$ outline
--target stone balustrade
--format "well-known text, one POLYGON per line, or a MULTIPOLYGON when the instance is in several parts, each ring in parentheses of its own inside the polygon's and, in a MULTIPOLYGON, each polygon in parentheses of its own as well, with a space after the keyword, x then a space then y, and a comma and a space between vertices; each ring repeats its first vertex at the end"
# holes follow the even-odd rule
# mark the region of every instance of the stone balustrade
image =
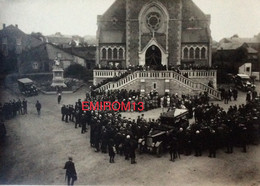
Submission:
MULTIPOLYGON (((192 79, 186 77, 181 74, 174 71, 136 71, 119 80, 115 82, 110 82, 97 89, 100 91, 102 91, 114 89, 119 89, 130 82, 131 82, 137 79, 171 79, 177 81, 188 88, 195 90, 208 92, 209 95, 219 99, 220 95, 220 92, 215 89, 210 87, 207 85, 200 82, 193 81, 192 79)), ((213 73, 203 74, 196 74, 199 75, 208 75, 206 76, 214 75, 213 73)))

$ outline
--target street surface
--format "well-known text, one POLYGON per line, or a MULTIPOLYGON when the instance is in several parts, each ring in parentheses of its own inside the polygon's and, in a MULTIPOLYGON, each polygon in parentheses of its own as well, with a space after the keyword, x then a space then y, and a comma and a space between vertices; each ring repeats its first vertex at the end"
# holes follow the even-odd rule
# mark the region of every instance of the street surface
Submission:
MULTIPOLYGON (((78 98, 83 99, 88 88, 84 87, 74 94, 64 94, 60 105, 57 104, 57 97, 54 95, 46 95, 40 94, 39 96, 27 98, 28 102, 28 115, 19 115, 15 118, 5 123, 8 134, 5 145, 0 147, 0 184, 21 184, 25 185, 46 184, 56 185, 65 184, 65 171, 63 167, 69 156, 73 157, 78 175, 78 179, 74 184, 79 185, 187 185, 260 185, 260 146, 249 146, 248 153, 242 153, 240 148, 235 148, 233 154, 228 154, 224 153, 225 149, 219 149, 217 152, 217 158, 208 158, 208 151, 205 151, 201 157, 189 156, 182 156, 174 162, 169 161, 169 154, 165 154, 158 159, 155 155, 147 154, 137 155, 137 164, 133 165, 123 157, 116 155, 114 164, 109 163, 109 154, 97 153, 90 147, 89 138, 89 132, 81 134, 80 128, 75 129, 72 122, 68 123, 62 122, 60 110, 62 104, 74 104, 78 98), (41 116, 38 116, 35 107, 36 100, 40 101, 42 105, 41 116)), ((239 92, 239 97, 237 102, 231 101, 229 105, 226 105, 222 102, 215 102, 226 109, 231 105, 245 103, 245 93, 239 92)), ((18 97, 9 91, 9 90, 0 89, 2 102, 18 97)), ((160 114, 160 109, 144 112, 145 118, 157 118, 160 114)), ((134 119, 142 113, 123 113, 123 116, 134 119)), ((257 88, 260 93, 259 82, 257 88)))

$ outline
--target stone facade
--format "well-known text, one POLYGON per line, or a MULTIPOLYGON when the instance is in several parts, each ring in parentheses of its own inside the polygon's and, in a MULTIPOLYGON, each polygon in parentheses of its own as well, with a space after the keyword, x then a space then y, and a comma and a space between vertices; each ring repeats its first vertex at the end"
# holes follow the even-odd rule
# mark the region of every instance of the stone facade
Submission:
POLYGON ((147 60, 149 56, 147 56, 148 51, 152 48, 153 51, 155 46, 159 51, 156 55, 158 63, 168 66, 179 65, 183 63, 194 63, 206 65, 211 65, 211 35, 209 27, 210 21, 210 16, 205 15, 193 2, 192 0, 141 0, 116 0, 112 6, 101 16, 98 16, 98 27, 97 38, 98 42, 97 57, 97 63, 103 66, 106 66, 110 64, 125 66, 147 65, 147 60), (124 48, 124 58, 120 59, 110 58, 102 58, 102 49, 107 46, 122 47, 124 48), (183 52, 185 47, 191 48, 189 46, 195 46, 194 50, 196 50, 197 46, 204 47, 202 58, 201 55, 193 56, 192 55, 188 58, 184 58, 183 52))

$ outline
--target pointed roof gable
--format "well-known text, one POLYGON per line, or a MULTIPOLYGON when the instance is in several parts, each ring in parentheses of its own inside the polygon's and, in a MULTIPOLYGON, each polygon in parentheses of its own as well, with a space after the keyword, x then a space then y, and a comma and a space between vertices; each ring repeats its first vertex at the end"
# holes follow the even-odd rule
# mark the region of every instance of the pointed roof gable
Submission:
POLYGON ((111 21, 112 18, 115 17, 119 20, 121 21, 125 21, 126 17, 126 1, 124 0, 115 0, 115 1, 99 19, 101 20, 99 21, 111 21))

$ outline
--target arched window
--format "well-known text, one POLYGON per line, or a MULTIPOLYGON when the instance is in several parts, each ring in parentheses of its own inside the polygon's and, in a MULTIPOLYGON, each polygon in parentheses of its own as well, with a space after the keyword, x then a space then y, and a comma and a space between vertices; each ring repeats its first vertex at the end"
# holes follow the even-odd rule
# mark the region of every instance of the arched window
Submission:
POLYGON ((190 57, 188 58, 193 59, 194 59, 194 48, 190 48, 190 57))
POLYGON ((195 51, 195 58, 198 59, 200 58, 200 49, 197 47, 195 51))
POLYGON ((102 50, 102 59, 106 59, 106 53, 107 55, 106 50, 104 47, 102 50))
POLYGON ((117 53, 117 48, 114 48, 113 51, 113 59, 117 59, 118 58, 117 53))
POLYGON ((123 56, 123 54, 124 52, 122 48, 120 48, 119 51, 119 59, 123 59, 124 54, 123 56))
POLYGON ((206 58, 206 49, 203 47, 201 50, 201 58, 204 59, 206 58))
POLYGON ((110 47, 108 50, 108 59, 112 59, 112 49, 110 47))
POLYGON ((188 59, 188 51, 189 53, 188 48, 185 47, 183 51, 184 53, 184 59, 188 59))

